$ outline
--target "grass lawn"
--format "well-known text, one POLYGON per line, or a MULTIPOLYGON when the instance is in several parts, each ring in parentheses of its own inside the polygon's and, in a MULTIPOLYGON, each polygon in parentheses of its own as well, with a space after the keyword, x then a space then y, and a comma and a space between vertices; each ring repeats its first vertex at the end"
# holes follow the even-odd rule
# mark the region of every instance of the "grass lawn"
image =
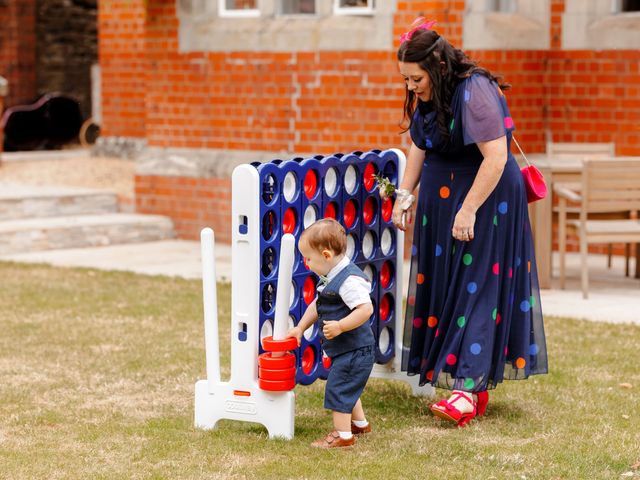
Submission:
MULTIPOLYGON (((548 317, 546 323, 551 373, 521 382, 506 382, 492 393, 487 416, 460 430, 430 416, 428 399, 413 398, 405 383, 371 379, 362 400, 375 431, 350 451, 318 451, 308 444, 331 429, 330 415, 322 409, 323 382, 296 388, 296 431, 294 441, 268 440, 265 428, 255 424, 225 421, 213 432, 193 428, 194 382, 205 375, 201 282, 79 269, 67 269, 0 263, 0 479, 207 479, 242 478, 591 479, 640 478, 640 326, 609 325, 548 317)), ((223 376, 228 375, 230 286, 218 285, 223 376)))

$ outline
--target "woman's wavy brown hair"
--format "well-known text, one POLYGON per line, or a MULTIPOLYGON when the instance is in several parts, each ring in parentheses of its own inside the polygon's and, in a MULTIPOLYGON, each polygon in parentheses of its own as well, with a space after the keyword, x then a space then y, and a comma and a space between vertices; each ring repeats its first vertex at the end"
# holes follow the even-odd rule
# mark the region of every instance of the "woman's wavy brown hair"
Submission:
MULTIPOLYGON (((460 82, 475 73, 479 73, 496 82, 502 90, 508 90, 511 86, 500 81, 502 77, 494 75, 486 69, 478 66, 475 62, 468 58, 462 50, 454 48, 446 39, 433 30, 418 29, 413 32, 410 38, 402 43, 398 49, 397 56, 398 62, 415 63, 428 73, 432 88, 432 100, 435 112, 438 129, 448 142, 450 132, 448 128, 452 117, 451 102, 455 89, 460 82)), ((416 105, 416 95, 406 87, 404 107, 404 116, 400 126, 404 125, 408 119, 409 124, 402 130, 402 134, 410 129, 416 105)))

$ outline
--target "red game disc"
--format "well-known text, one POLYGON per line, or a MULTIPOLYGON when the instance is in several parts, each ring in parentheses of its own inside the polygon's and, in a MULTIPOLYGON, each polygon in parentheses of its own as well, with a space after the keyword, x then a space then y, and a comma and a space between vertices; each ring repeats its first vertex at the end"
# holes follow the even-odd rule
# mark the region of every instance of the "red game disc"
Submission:
POLYGON ((304 184, 304 188, 305 194, 308 199, 312 199, 315 195, 317 190, 318 181, 317 174, 314 170, 309 170, 305 176, 303 184, 304 184))
POLYGON ((285 369, 295 367, 296 357, 293 353, 287 352, 283 356, 279 357, 273 357, 271 352, 265 352, 267 353, 260 354, 258 358, 258 366, 262 368, 277 370, 280 369, 285 369))
POLYGON ((264 350, 270 352, 284 352, 298 348, 297 338, 293 337, 288 337, 284 339, 278 340, 274 340, 271 336, 267 336, 262 339, 262 345, 264 350))
POLYGON ((393 266, 390 261, 386 261, 382 266, 380 272, 380 281, 383 288, 388 288, 392 280, 393 276, 393 266))
POLYGON ((376 207, 376 200, 372 197, 368 197, 365 201, 363 209, 363 218, 366 224, 369 225, 372 223, 375 217, 376 207))
POLYGON ((329 202, 325 208, 324 214, 324 218, 332 218, 337 220, 337 208, 335 202, 329 202))
POLYGON ((343 216, 345 224, 347 228, 352 228, 355 223, 357 210, 354 200, 348 200, 345 205, 344 210, 343 216))
POLYGON ((303 372, 308 375, 312 372, 315 365, 315 351, 313 347, 307 346, 303 353, 301 364, 303 372))
POLYGON ((292 367, 287 369, 265 369, 259 367, 258 372, 258 378, 266 380, 284 380, 295 379, 296 372, 296 368, 292 367))
POLYGON ((382 298, 380 302, 379 312, 381 321, 385 321, 389 319, 389 317, 391 309, 391 300, 389 296, 389 294, 385 294, 382 298))
POLYGON ((331 360, 330 358, 325 356, 322 361, 325 369, 329 369, 331 365, 331 360))
POLYGON ((314 280, 312 276, 308 276, 303 285, 303 299, 308 306, 314 299, 316 294, 316 289, 314 280))
POLYGON ((271 391, 288 391, 294 389, 295 385, 295 378, 291 379, 281 380, 268 380, 259 378, 258 381, 259 386, 262 390, 271 391))
POLYGON ((364 172, 364 185, 367 191, 371 191, 375 184, 375 179, 374 175, 376 174, 376 167, 372 162, 366 165, 364 172))
POLYGON ((382 205, 381 209, 382 217, 385 222, 389 222, 390 221, 392 216, 393 204, 392 200, 388 197, 382 201, 382 205))
POLYGON ((288 208, 285 212, 283 218, 283 233, 293 233, 295 229, 296 223, 296 213, 294 208, 288 208))

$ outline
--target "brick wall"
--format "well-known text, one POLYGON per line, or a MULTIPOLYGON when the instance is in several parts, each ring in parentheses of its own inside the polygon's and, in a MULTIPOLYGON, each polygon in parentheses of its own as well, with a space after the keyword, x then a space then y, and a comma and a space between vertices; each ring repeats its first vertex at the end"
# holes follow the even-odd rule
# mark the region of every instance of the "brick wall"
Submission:
MULTIPOLYGON (((0 166, 2 163, 2 157, 1 157, 3 150, 4 137, 4 133, 1 123, 0 126, 0 166)), ((0 117, 2 116, 4 109, 4 96, 2 92, 0 90, 0 117)), ((0 81, 1 79, 3 77, 0 77, 0 81)), ((0 85, 0 89, 2 88, 0 85)))
POLYGON ((177 235, 182 238, 198 239, 201 229, 208 225, 216 232, 216 242, 231 243, 231 178, 202 178, 146 175, 146 176, 137 175, 135 179, 135 187, 136 209, 141 212, 158 214, 170 216, 173 220, 177 235))
POLYGON ((151 103, 147 104, 145 91, 148 74, 145 47, 146 0, 100 0, 98 16, 99 47, 98 52, 102 73, 102 83, 103 121, 101 136, 118 136, 144 138, 145 134, 145 119, 147 107, 152 110, 156 107, 151 103))
MULTIPOLYGON (((399 134, 404 94, 395 59, 395 50, 371 52, 322 51, 309 53, 179 52, 176 9, 174 0, 148 0, 146 11, 142 0, 106 0, 100 7, 100 51, 103 74, 105 135, 145 137, 151 146, 282 152, 284 159, 293 154, 328 153, 388 146, 408 147, 408 137, 399 134)), ((529 152, 544 152, 546 128, 551 128, 554 141, 616 142, 617 154, 640 154, 638 51, 561 51, 563 0, 551 0, 551 51, 467 51, 470 56, 514 86, 507 95, 521 145, 529 152)), ((180 236, 196 238, 201 227, 218 220, 202 212, 222 211, 209 199, 207 206, 193 201, 183 186, 193 180, 177 176, 165 178, 163 186, 176 194, 172 205, 166 193, 142 190, 136 206, 142 212, 170 214, 179 225, 180 236)), ((464 1, 405 1, 398 2, 393 29, 396 40, 419 14, 438 20, 437 29, 455 45, 461 45, 464 1)), ((143 174, 136 180, 142 185, 157 185, 158 179, 143 174)), ((222 225, 228 225, 230 215, 224 212, 222 225)))
POLYGON ((553 134, 554 141, 567 142, 615 142, 617 155, 640 155, 640 50, 622 50, 618 51, 557 51, 549 53, 547 71, 545 83, 548 118, 547 123, 553 134))
POLYGON ((35 0, 6 0, 0 3, 0 75, 4 76, 9 82, 9 93, 5 100, 5 105, 9 106, 32 102, 37 95, 36 80, 36 67, 35 4, 35 0))

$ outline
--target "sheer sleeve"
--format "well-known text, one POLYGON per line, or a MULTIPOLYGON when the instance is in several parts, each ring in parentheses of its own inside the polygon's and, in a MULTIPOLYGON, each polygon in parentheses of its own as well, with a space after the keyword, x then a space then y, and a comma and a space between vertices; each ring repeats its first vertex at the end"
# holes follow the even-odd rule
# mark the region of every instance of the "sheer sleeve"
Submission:
POLYGON ((464 90, 461 97, 461 113, 463 140, 465 145, 493 140, 505 135, 514 129, 514 125, 507 108, 504 96, 496 83, 481 74, 474 74, 464 82, 464 90))
POLYGON ((410 134, 412 141, 418 148, 422 150, 426 150, 426 146, 424 126, 424 118, 417 107, 414 113, 410 127, 410 134))

